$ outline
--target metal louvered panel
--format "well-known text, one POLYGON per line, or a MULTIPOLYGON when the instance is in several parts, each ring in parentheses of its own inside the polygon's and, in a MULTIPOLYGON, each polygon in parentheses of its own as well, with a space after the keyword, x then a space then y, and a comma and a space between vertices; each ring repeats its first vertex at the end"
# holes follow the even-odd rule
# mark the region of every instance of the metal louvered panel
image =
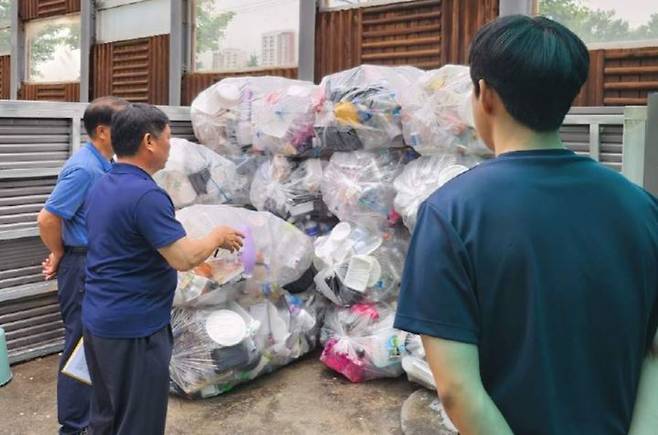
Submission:
POLYGON ((177 138, 185 139, 194 142, 198 141, 195 137, 191 121, 171 121, 170 128, 171 126, 171 136, 177 138))
POLYGON ((41 262, 48 256, 48 251, 38 237, 30 237, 18 239, 0 240, 0 292, 6 288, 18 286, 33 283, 37 283, 43 281, 41 274, 41 262))
POLYGON ((577 107, 570 111, 560 129, 560 135, 562 140, 568 148, 581 155, 589 156, 599 161, 604 165, 618 172, 622 171, 624 108, 620 107, 577 107))
POLYGON ((43 178, 11 179, 0 179, 0 232, 12 230, 18 230, 35 229, 37 216, 55 185, 56 181, 56 177, 45 177, 43 178))
POLYGON ((13 169, 60 168, 68 157, 70 150, 71 121, 67 119, 40 119, 18 118, 0 118, 0 170, 13 169))
POLYGON ((63 345, 64 329, 60 315, 56 292, 51 292, 44 294, 10 301, 0 305, 0 324, 6 332, 10 363, 61 350, 63 345))

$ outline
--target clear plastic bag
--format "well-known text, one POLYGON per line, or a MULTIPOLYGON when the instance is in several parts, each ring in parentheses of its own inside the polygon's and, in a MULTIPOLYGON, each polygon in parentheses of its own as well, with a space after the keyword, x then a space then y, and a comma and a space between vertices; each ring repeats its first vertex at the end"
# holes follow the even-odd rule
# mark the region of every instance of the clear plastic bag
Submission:
POLYGON ((463 154, 472 154, 486 156, 492 154, 477 136, 474 127, 471 98, 473 87, 468 66, 446 65, 438 69, 425 72, 408 90, 401 99, 402 113, 402 122, 405 142, 422 155, 433 155, 459 152, 463 154))
MULTIPOLYGON (((322 200, 321 187, 324 162, 319 159, 310 159, 299 162, 290 160, 282 156, 274 156, 260 166, 254 177, 251 189, 251 202, 258 210, 270 212, 296 225, 304 230, 308 230, 305 226, 310 221, 331 221, 331 216, 326 206, 322 200)), ((316 235, 313 231, 308 235, 316 235)))
POLYGON ((418 209, 421 203, 440 187, 452 179, 476 164, 477 160, 473 158, 466 158, 456 155, 448 154, 439 156, 422 157, 409 163, 395 180, 393 185, 396 191, 394 202, 396 211, 400 214, 404 223, 411 232, 414 228, 418 209))
POLYGON ((289 156, 304 155, 311 152, 313 146, 314 128, 317 106, 321 103, 322 96, 319 87, 310 82, 295 80, 287 80, 285 86, 267 93, 254 99, 252 120, 254 133, 253 144, 254 149, 271 154, 279 154, 289 156))
POLYGON ((223 301, 221 293, 231 291, 239 283, 239 291, 260 294, 272 288, 282 287, 301 278, 311 265, 313 246, 310 238, 294 226, 267 212, 252 211, 243 208, 220 205, 195 205, 178 211, 177 218, 183 225, 188 235, 194 238, 202 237, 218 225, 227 225, 250 234, 253 244, 255 266, 247 275, 237 275, 231 265, 232 259, 231 254, 224 252, 223 264, 219 268, 218 277, 225 281, 223 285, 215 274, 215 267, 205 273, 199 273, 198 268, 190 272, 198 276, 211 279, 214 286, 207 288, 208 283, 199 279, 193 280, 190 288, 182 287, 180 278, 175 303, 196 305, 223 301))
POLYGON ((420 336, 414 334, 410 334, 406 342, 405 354, 402 358, 402 368, 407 375, 409 381, 420 385, 430 390, 436 390, 436 385, 431 370, 427 361, 426 356, 420 336))
POLYGON ((396 377, 402 375, 401 359, 405 352, 405 344, 409 334, 393 328, 394 313, 391 307, 385 304, 357 304, 348 308, 334 307, 328 309, 321 332, 320 339, 323 346, 323 351, 320 359, 329 368, 341 374, 351 381, 357 383, 379 378, 396 377))
POLYGON ((357 151, 346 153, 335 153, 325 169, 321 188, 324 201, 331 212, 341 220, 381 228, 388 226, 391 220, 397 220, 393 204, 396 192, 392 182, 402 171, 405 164, 410 158, 408 154, 401 150, 390 149, 373 152, 363 151, 357 151))
POLYGON ((391 302, 397 298, 404 261, 408 247, 408 232, 401 228, 388 230, 384 232, 376 231, 366 227, 351 225, 343 221, 333 229, 330 235, 321 237, 315 241, 315 252, 314 266, 318 271, 314 280, 318 291, 335 304, 345 306, 366 302, 391 302))
POLYGON ((154 180, 169 194, 176 208, 181 208, 193 204, 220 204, 224 203, 245 204, 249 201, 250 178, 239 174, 235 163, 215 153, 206 147, 183 139, 172 138, 171 143, 170 154, 165 167, 153 176, 154 180))
POLYGON ((191 117, 195 135, 202 143, 221 155, 239 155, 252 145, 254 136, 253 125, 253 103, 268 93, 285 88, 291 80, 280 77, 247 77, 227 78, 222 80, 203 91, 195 98, 191 105, 191 117))
POLYGON ((320 107, 316 123, 316 133, 323 149, 333 151, 352 151, 361 149, 370 150, 403 146, 400 116, 400 97, 410 85, 422 75, 422 71, 416 68, 407 66, 391 67, 385 66, 363 65, 358 67, 324 77, 320 85, 324 92, 325 100, 320 107))
POLYGON ((318 334, 324 309, 322 301, 312 294, 299 296, 291 295, 285 292, 281 292, 248 305, 235 302, 200 309, 188 308, 175 308, 172 313, 172 329, 174 337, 174 344, 170 366, 170 376, 173 391, 190 398, 205 398, 224 393, 236 386, 288 364, 314 349, 318 341, 318 334))

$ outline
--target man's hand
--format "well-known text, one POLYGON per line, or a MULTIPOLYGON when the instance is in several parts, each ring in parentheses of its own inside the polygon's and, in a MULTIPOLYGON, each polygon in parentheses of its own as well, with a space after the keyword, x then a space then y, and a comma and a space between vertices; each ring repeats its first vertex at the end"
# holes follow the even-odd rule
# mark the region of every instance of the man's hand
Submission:
POLYGON ((64 255, 52 253, 42 262, 42 274, 45 280, 50 280, 56 277, 59 265, 63 256, 64 255))
POLYGON ((242 247, 243 243, 244 236, 241 232, 236 230, 231 227, 227 226, 218 226, 213 231, 213 236, 216 237, 217 243, 217 247, 225 249, 231 252, 237 251, 242 247))
POLYGON ((179 271, 185 271, 190 270, 206 260, 213 252, 219 248, 227 249, 232 252, 239 250, 242 246, 244 237, 242 233, 230 227, 224 226, 220 226, 215 228, 206 236, 200 239, 191 239, 187 237, 182 238, 168 246, 158 249, 159 252, 172 267, 179 271))

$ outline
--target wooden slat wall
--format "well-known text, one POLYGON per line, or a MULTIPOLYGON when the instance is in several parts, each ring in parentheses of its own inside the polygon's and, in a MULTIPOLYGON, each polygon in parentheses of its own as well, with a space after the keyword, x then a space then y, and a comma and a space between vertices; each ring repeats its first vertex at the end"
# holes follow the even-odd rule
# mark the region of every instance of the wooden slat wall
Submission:
POLYGON ((134 102, 147 102, 153 104, 168 104, 169 56, 169 35, 160 35, 152 37, 94 45, 92 55, 92 98, 109 95, 119 96, 134 102))
POLYGON ((498 16, 498 0, 422 0, 413 2, 354 9, 320 12, 317 17, 315 75, 316 81, 329 74, 365 63, 388 65, 412 65, 426 69, 433 69, 447 63, 466 63, 469 45, 474 34, 483 25, 498 16))
POLYGON ((81 8, 81 0, 17 0, 19 3, 19 15, 24 20, 29 20, 48 17, 65 15, 71 13, 80 12, 81 8))
POLYGON ((183 105, 189 105, 196 96, 202 91, 223 78, 229 77, 252 76, 279 76, 294 79, 298 77, 298 72, 297 68, 275 68, 273 69, 263 69, 241 72, 215 73, 196 73, 184 75, 182 82, 182 92, 181 99, 183 105))
POLYGON ((364 8, 361 13, 361 63, 370 63, 386 65, 411 65, 427 68, 437 68, 440 64, 441 42, 441 20, 442 10, 440 1, 425 0, 417 2, 397 4, 376 7, 364 8))
POLYGON ((573 104, 577 106, 608 106, 631 105, 647 105, 647 95, 652 92, 658 92, 658 47, 648 47, 646 48, 618 49, 602 49, 590 51, 590 71, 588 80, 573 104))
POLYGON ((45 84, 23 83, 19 93, 19 100, 44 101, 77 102, 81 99, 79 97, 80 87, 79 83, 51 83, 45 84))
POLYGON ((480 27, 499 16, 499 0, 441 0, 441 64, 468 64, 468 50, 473 37, 480 27))
POLYGON ((0 99, 10 99, 10 58, 9 54, 4 56, 0 56, 0 99))
POLYGON ((315 81, 319 82, 324 75, 354 67, 361 63, 361 33, 362 9, 349 9, 317 13, 316 19, 315 40, 315 81))

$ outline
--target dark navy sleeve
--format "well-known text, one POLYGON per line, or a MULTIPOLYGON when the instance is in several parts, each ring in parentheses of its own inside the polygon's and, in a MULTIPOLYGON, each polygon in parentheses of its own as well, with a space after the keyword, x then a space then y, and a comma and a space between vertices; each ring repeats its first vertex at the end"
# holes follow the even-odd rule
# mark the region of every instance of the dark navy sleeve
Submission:
POLYGON ((462 241, 452 225, 431 204, 423 203, 419 209, 417 223, 405 264, 395 323, 396 328, 418 334, 432 336, 454 341, 477 344, 479 336, 479 309, 471 277, 471 270, 469 257, 462 241))
POLYGON ((138 202, 135 214, 137 228, 140 233, 154 249, 159 249, 170 245, 180 239, 187 235, 181 224, 175 218, 175 210, 172 202, 165 192, 155 189, 149 191, 142 196, 138 202))
POLYGON ((72 168, 63 172, 60 176, 54 189, 45 204, 45 209, 54 214, 64 219, 71 219, 83 203, 92 181, 92 176, 89 172, 82 168, 72 168))

